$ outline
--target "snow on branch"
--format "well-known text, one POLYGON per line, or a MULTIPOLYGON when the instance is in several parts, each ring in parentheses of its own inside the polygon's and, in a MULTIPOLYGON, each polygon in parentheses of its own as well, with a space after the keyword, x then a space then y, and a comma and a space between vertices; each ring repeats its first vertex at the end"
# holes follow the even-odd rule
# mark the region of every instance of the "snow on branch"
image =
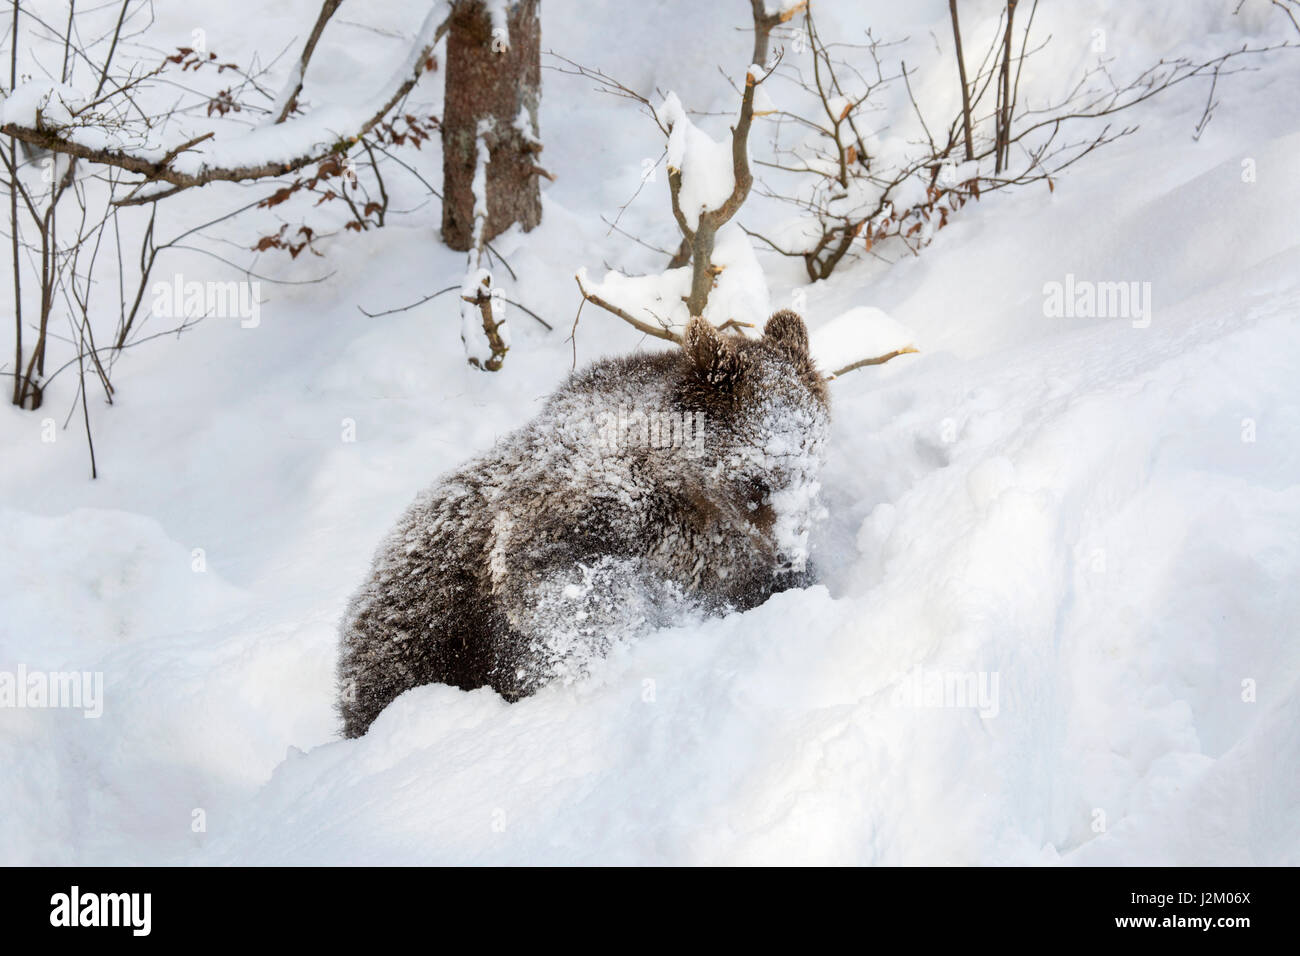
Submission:
POLYGON ((480 120, 476 135, 476 162, 471 188, 474 199, 473 216, 473 241, 468 256, 467 272, 461 288, 461 336, 469 364, 486 371, 499 371, 511 344, 504 314, 504 301, 498 289, 494 287, 492 273, 483 266, 488 209, 487 168, 490 162, 491 140, 495 126, 491 118, 480 120))
MULTIPOLYGON (((593 282, 583 268, 575 276, 584 299, 616 316, 643 333, 669 341, 680 341, 681 333, 692 314, 689 308, 689 294, 694 273, 690 265, 649 275, 629 276, 610 270, 600 282, 593 282)), ((748 237, 734 222, 719 230, 712 258, 711 294, 702 315, 720 328, 749 327, 764 319, 771 310, 765 277, 748 237)))
POLYGON ((676 93, 670 91, 656 111, 656 117, 664 128, 669 130, 666 159, 670 182, 676 184, 673 190, 674 213, 679 216, 684 234, 692 234, 699 226, 701 215, 708 211, 722 208, 737 190, 731 143, 715 141, 690 121, 676 93))
MULTIPOLYGON (((439 4, 430 9, 403 63, 375 93, 361 102, 321 107, 305 115, 264 126, 230 140, 214 141, 199 150, 197 146, 212 138, 210 133, 168 146, 150 143, 139 146, 121 125, 107 122, 92 110, 95 105, 59 84, 37 81, 20 86, 0 107, 0 133, 51 151, 139 174, 144 178, 121 204, 152 200, 210 182, 261 179, 291 172, 350 146, 377 125, 407 95, 428 67, 433 48, 445 28, 439 4), (164 182, 175 188, 158 193, 141 191, 141 187, 164 182)), ((279 106, 286 113, 301 88, 302 73, 316 44, 309 41, 290 84, 294 87, 279 106)), ((327 19, 327 3, 316 26, 320 31, 327 19)))
MULTIPOLYGON (((752 327, 770 312, 766 282, 747 230, 732 221, 755 185, 747 143, 754 117, 779 112, 760 89, 781 63, 780 54, 770 64, 768 50, 772 31, 807 9, 805 0, 751 0, 754 29, 753 55, 745 74, 737 118, 726 140, 716 140, 695 125, 676 93, 668 92, 658 104, 606 74, 557 57, 606 92, 640 103, 667 138, 665 153, 671 209, 682 236, 681 247, 662 273, 631 277, 612 270, 596 283, 581 269, 575 277, 583 300, 598 306, 646 335, 679 343, 686 323, 694 316, 704 317, 720 329, 752 327)), ((857 313, 851 321, 834 320, 820 339, 838 343, 821 357, 822 367, 835 369, 828 379, 918 351, 913 345, 862 338, 862 328, 880 329, 881 322, 861 324, 857 313)), ((833 120, 849 111, 850 101, 828 106, 833 120)))
POLYGON ((604 91, 640 102, 667 138, 666 151, 671 211, 682 235, 681 249, 661 275, 634 278, 612 273, 600 284, 591 284, 583 271, 576 277, 584 300, 592 302, 646 334, 676 341, 690 316, 712 317, 725 326, 748 326, 767 312, 766 284, 746 234, 733 225, 722 232, 744 203, 753 186, 748 147, 758 88, 775 69, 766 65, 771 32, 802 8, 802 3, 783 2, 770 10, 765 0, 751 0, 754 34, 753 52, 746 72, 737 119, 726 141, 716 141, 693 124, 676 93, 668 92, 658 105, 598 70, 588 69, 561 58, 580 74, 597 82, 604 91), (723 293, 723 285, 746 292, 723 293), (761 297, 761 302, 745 300, 745 295, 761 297), (621 297, 630 295, 635 304, 621 297))

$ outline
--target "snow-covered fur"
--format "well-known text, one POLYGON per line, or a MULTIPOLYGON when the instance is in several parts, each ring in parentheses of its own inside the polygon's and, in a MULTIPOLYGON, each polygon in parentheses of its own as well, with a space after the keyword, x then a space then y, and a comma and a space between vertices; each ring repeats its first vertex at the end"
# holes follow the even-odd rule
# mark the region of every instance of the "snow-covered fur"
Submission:
POLYGON ((758 339, 719 333, 703 319, 691 319, 679 350, 604 360, 574 374, 534 420, 420 495, 378 551, 369 578, 352 600, 342 623, 339 704, 345 736, 361 736, 384 707, 408 688, 439 681, 467 689, 489 685, 509 701, 528 695, 548 680, 582 673, 585 662, 605 652, 610 642, 687 614, 754 607, 775 592, 807 582, 809 524, 819 516, 818 478, 829 421, 827 388, 811 357, 804 321, 791 311, 772 315, 758 339))

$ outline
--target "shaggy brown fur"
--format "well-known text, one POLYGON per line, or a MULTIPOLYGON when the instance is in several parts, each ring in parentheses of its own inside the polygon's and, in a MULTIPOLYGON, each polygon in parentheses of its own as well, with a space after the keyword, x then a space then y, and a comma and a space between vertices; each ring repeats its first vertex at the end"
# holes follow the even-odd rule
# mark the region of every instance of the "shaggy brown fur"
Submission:
POLYGON ((369 577, 352 600, 342 624, 339 703, 345 736, 359 736, 392 699, 409 688, 437 681, 468 689, 489 685, 509 701, 525 696, 552 678, 577 676, 611 641, 690 613, 751 608, 775 592, 808 580, 808 526, 818 514, 817 479, 829 417, 826 384, 809 355, 805 323, 791 311, 773 314, 759 339, 721 334, 700 318, 687 324, 682 350, 604 360, 574 374, 534 420, 420 495, 378 551, 369 577))

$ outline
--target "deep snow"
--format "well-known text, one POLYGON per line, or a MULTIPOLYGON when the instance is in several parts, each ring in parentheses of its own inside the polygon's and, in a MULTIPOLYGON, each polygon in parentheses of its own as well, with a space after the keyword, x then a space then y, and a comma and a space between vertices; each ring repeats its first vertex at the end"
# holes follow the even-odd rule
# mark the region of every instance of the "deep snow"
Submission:
MULTIPOLYGON (((359 741, 338 741, 332 707, 336 623, 375 546, 418 489, 531 416, 576 359, 657 346, 588 305, 570 345, 577 268, 647 271, 663 262, 605 227, 664 144, 648 118, 570 77, 547 72, 541 126, 550 170, 541 228, 498 243, 520 277, 510 288, 557 327, 553 334, 512 310, 513 350, 495 376, 465 367, 453 296, 381 320, 363 317, 460 281, 465 260, 435 243, 436 202, 389 229, 333 240, 327 261, 260 259, 258 271, 321 284, 267 286, 258 328, 223 319, 134 350, 118 364, 118 403, 92 410, 102 478, 90 483, 78 424, 43 443, 40 413, 0 412, 0 669, 103 671, 104 714, 0 708, 0 863, 384 863, 1300 863, 1300 390, 1300 102, 1300 52, 1283 51, 1263 71, 1225 79, 1216 116, 1198 143, 1190 139, 1206 90, 1190 86, 1142 110, 1142 130, 1080 164, 1057 183, 968 205, 918 258, 857 264, 806 288, 794 263, 760 254, 774 307, 798 301, 815 334, 852 308, 866 308, 857 342, 922 350, 833 382, 834 421, 818 559, 826 582, 742 614, 658 632, 616 653, 589 678, 508 706, 490 692, 425 686, 401 697, 359 741), (1150 282, 1151 320, 1046 318, 1044 284, 1066 280, 1150 282), (968 673, 995 694, 984 707, 927 707, 927 683, 968 673)), ((715 67, 746 68, 745 5, 658 4, 607 10, 545 0, 544 46, 722 111, 732 100, 715 67), (635 46, 610 58, 610 36, 635 46)), ((1097 22, 1124 63, 1286 33, 1255 3, 1237 20, 1210 1, 1131 11, 1126 4, 1055 12, 1048 32, 1082 63, 1097 22)), ((215 47, 279 50, 315 12, 306 1, 255 25, 227 12, 207 27, 215 47)), ((935 0, 882 10, 878 33, 911 32, 919 48, 945 41, 946 5, 935 0)), ((661 181, 628 209, 622 227, 668 244, 673 230, 661 181)), ((308 70, 308 89, 345 88, 365 58, 364 44, 308 70)), ((388 2, 374 16, 415 30, 421 12, 388 2)), ((175 271, 231 279, 196 256, 176 254, 175 271)), ((62 422, 75 382, 52 388, 49 414, 62 422)), ((840 4, 821 26, 849 29, 859 5, 840 4)), ((165 9, 158 28, 186 38, 193 24, 165 9)))

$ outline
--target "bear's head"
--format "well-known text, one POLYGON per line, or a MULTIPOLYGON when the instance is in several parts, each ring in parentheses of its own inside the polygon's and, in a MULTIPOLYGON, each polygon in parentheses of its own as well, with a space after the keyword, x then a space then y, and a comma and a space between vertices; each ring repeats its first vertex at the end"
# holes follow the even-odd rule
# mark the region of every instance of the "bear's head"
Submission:
POLYGON ((708 504, 721 512, 724 518, 748 531, 776 571, 801 572, 807 564, 810 526, 820 514, 818 475, 823 461, 829 425, 829 398, 826 381, 810 354, 806 326, 798 314, 785 309, 772 315, 759 338, 723 333, 701 318, 691 318, 683 333, 681 401, 684 407, 704 417, 700 454, 690 463, 699 480, 695 487, 707 489, 708 504))

